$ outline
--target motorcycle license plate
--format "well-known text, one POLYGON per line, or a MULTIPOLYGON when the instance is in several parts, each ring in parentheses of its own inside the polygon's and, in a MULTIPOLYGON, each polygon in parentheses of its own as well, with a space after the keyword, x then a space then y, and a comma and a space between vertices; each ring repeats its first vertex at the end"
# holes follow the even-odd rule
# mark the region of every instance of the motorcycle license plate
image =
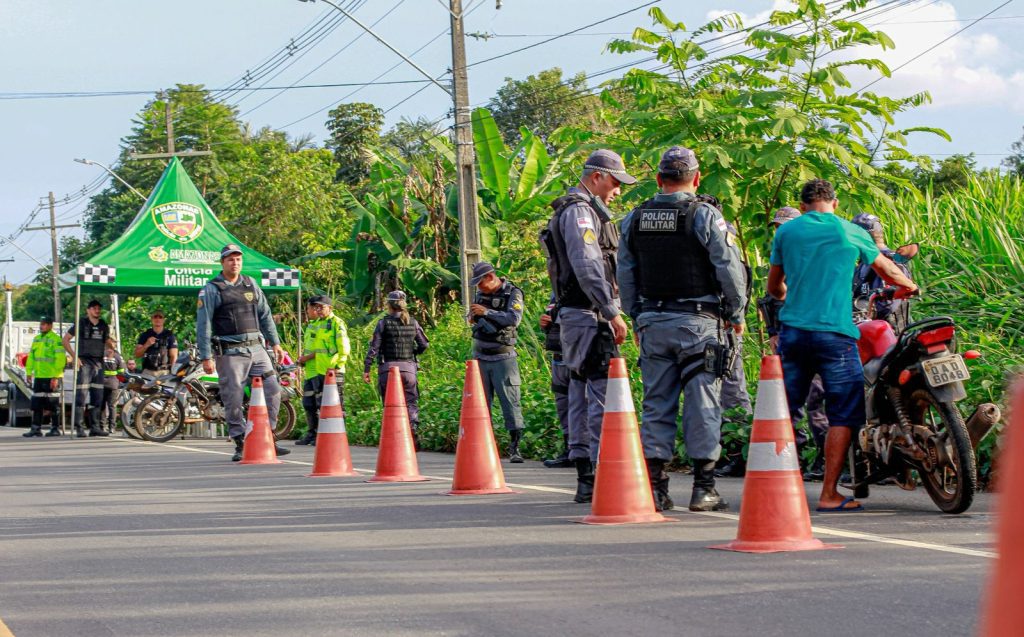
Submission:
POLYGON ((922 366, 927 383, 932 387, 937 387, 960 381, 967 381, 970 376, 962 357, 957 354, 939 358, 922 361, 922 366))

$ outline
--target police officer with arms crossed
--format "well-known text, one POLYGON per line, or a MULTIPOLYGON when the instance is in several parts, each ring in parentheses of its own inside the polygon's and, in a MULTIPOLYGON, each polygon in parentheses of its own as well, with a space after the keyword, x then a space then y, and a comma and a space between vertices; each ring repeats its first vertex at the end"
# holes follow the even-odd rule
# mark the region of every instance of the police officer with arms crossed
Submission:
MULTIPOLYGON (((219 395, 224 406, 229 435, 236 445, 232 461, 241 461, 246 430, 246 415, 243 410, 244 390, 249 378, 262 377, 271 430, 275 428, 280 404, 280 388, 272 362, 261 340, 261 335, 271 347, 279 362, 284 354, 266 297, 251 277, 241 274, 243 259, 241 248, 235 244, 228 244, 221 249, 222 272, 206 284, 199 293, 196 330, 198 351, 205 372, 209 374, 216 368, 219 379, 219 395)), ((277 455, 286 455, 291 451, 275 444, 277 455)))
POLYGON ((345 365, 350 352, 350 344, 345 323, 331 311, 332 301, 327 295, 315 295, 309 298, 307 306, 307 315, 310 320, 304 334, 304 346, 305 352, 298 362, 303 365, 306 376, 303 387, 303 404, 307 420, 307 432, 302 438, 296 441, 296 445, 315 445, 319 420, 319 412, 327 370, 336 369, 336 381, 340 406, 344 405, 343 396, 345 365))
POLYGON ((44 413, 49 413, 51 419, 49 431, 45 435, 49 437, 61 435, 58 413, 61 381, 66 362, 65 354, 60 337, 52 331, 53 318, 45 316, 40 319, 39 332, 32 341, 25 366, 25 370, 32 389, 31 407, 32 411, 32 421, 30 430, 22 435, 26 437, 43 437, 41 430, 44 413))
POLYGON ((619 251, 618 278, 623 303, 632 319, 640 341, 640 362, 644 386, 642 439, 657 510, 667 510, 673 507, 668 488, 669 478, 664 468, 674 454, 680 391, 684 397, 682 421, 687 452, 693 464, 693 488, 689 508, 694 511, 724 511, 728 506, 715 489, 714 467, 720 453, 721 422, 720 379, 732 366, 722 341, 723 328, 742 336, 745 300, 745 278, 742 260, 719 210, 694 198, 700 182, 699 164, 693 151, 676 145, 664 153, 659 164, 657 180, 662 192, 634 209, 622 222, 622 244, 619 251))
POLYGON ((163 310, 157 309, 152 312, 151 317, 152 327, 139 335, 132 357, 143 359, 143 372, 149 372, 154 375, 158 372, 169 370, 176 361, 178 353, 178 345, 175 334, 171 330, 165 329, 165 316, 163 310))
POLYGON ((621 192, 621 184, 635 184, 637 179, 627 173, 621 156, 609 150, 602 149, 593 152, 587 159, 578 186, 569 189, 568 193, 551 203, 554 213, 541 237, 548 259, 548 270, 556 302, 554 314, 560 326, 563 361, 570 371, 569 406, 569 458, 574 461, 579 479, 574 500, 579 503, 591 503, 594 483, 594 465, 597 461, 610 359, 619 356, 618 345, 625 341, 627 327, 620 314, 615 261, 619 243, 618 231, 606 206, 621 192))
MULTIPOLYGON (((87 307, 87 315, 80 320, 81 334, 76 340, 79 364, 77 384, 75 422, 76 437, 86 437, 83 426, 87 410, 90 428, 89 436, 108 436, 101 426, 103 395, 104 390, 103 361, 105 349, 114 346, 109 327, 101 317, 102 305, 98 300, 92 298, 87 307)), ((76 334, 76 325, 72 324, 62 339, 65 350, 74 358, 74 351, 69 343, 76 334)))
POLYGON ((473 266, 471 282, 478 290, 470 307, 469 320, 472 327, 474 356, 478 361, 482 379, 483 389, 489 410, 496 392, 501 405, 503 421, 510 437, 509 458, 512 463, 522 463, 524 459, 519 451, 519 445, 525 425, 520 404, 520 391, 521 381, 515 345, 517 338, 517 328, 522 319, 523 305, 523 291, 506 279, 497 277, 492 265, 487 262, 479 262, 473 266))

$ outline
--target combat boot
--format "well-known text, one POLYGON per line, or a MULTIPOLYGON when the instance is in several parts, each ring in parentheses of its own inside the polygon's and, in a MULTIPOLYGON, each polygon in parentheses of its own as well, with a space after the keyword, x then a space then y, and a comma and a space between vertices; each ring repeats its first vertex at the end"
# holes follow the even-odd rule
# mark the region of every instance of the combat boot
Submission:
POLYGON ((75 429, 75 434, 77 438, 85 438, 87 434, 85 432, 82 426, 76 426, 75 429))
POLYGON ((307 429, 307 432, 299 439, 295 441, 296 446, 297 445, 303 446, 307 445, 311 446, 315 446, 315 444, 317 433, 314 429, 307 429))
POLYGON ((566 468, 574 466, 573 461, 569 460, 568 456, 569 452, 568 436, 563 434, 563 450, 560 455, 554 458, 545 460, 543 463, 546 468, 566 468))
POLYGON ((509 458, 511 463, 523 463, 524 459, 519 450, 519 445, 522 435, 522 430, 510 430, 509 458))
POLYGON ((714 473, 715 461, 704 459, 693 459, 693 472, 694 478, 692 496, 688 507, 690 511, 723 511, 728 510, 728 502, 721 497, 716 490, 714 473))
POLYGON ((237 462, 241 461, 243 453, 244 441, 244 436, 235 436, 231 438, 235 444, 235 452, 231 459, 233 462, 237 462))
POLYGON ((34 437, 42 437, 43 435, 41 431, 41 425, 37 424, 32 424, 28 432, 22 433, 23 437, 29 438, 34 437))
POLYGON ((574 462, 577 472, 578 480, 577 490, 574 499, 575 503, 591 503, 593 498, 594 482, 595 478, 594 473, 594 468, 589 458, 583 458, 581 459, 575 459, 574 462))
POLYGON ((290 454, 291 450, 275 443, 275 448, 276 456, 282 456, 290 454))
POLYGON ((89 437, 106 437, 110 435, 109 433, 102 428, 102 426, 91 426, 89 432, 89 437))
POLYGON ((50 429, 45 435, 45 437, 57 437, 62 435, 61 431, 57 425, 51 425, 50 429))
POLYGON ((669 475, 664 471, 665 460, 646 458, 646 462, 653 495, 655 510, 660 511, 672 510, 675 504, 669 494, 669 475))

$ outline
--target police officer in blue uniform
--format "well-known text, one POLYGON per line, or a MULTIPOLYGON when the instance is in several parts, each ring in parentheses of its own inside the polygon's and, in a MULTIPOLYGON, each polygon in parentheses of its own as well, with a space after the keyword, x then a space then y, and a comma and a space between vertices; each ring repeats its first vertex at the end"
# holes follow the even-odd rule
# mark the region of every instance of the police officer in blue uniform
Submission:
MULTIPOLYGON (((205 372, 209 374, 216 369, 219 379, 219 395, 224 406, 230 437, 236 445, 232 461, 241 461, 246 430, 246 415, 243 408, 245 387, 255 377, 262 377, 271 430, 275 429, 280 405, 280 388, 273 362, 264 346, 264 338, 279 362, 284 354, 267 300, 263 292, 251 277, 241 274, 243 258, 241 248, 235 244, 228 244, 221 249, 222 272, 206 284, 199 292, 196 327, 198 352, 205 372)), ((278 456, 290 453, 289 449, 275 445, 278 456)))
POLYGON ((506 279, 497 277, 493 265, 487 262, 478 262, 473 266, 471 284, 477 287, 477 292, 470 307, 469 319, 472 329, 474 355, 478 363, 489 411, 496 393, 501 406, 504 425, 509 434, 509 458, 512 463, 521 463, 525 461, 519 451, 519 445, 525 425, 522 413, 520 391, 521 379, 515 347, 517 339, 517 329, 522 319, 524 298, 522 290, 506 279))
MULTIPOLYGON (((903 256, 888 247, 884 237, 884 229, 879 218, 874 214, 862 213, 854 217, 851 222, 866 230, 874 241, 880 252, 894 262, 906 276, 910 278, 910 271, 903 256)), ((873 318, 890 322, 899 334, 909 323, 909 305, 905 300, 895 299, 893 300, 877 300, 874 305, 874 313, 873 318)), ((853 285, 854 298, 868 296, 877 290, 886 287, 886 283, 874 270, 870 264, 859 263, 855 271, 853 285)))
POLYGON ((574 500, 579 503, 592 502, 594 469, 598 454, 610 358, 619 356, 618 346, 626 339, 627 327, 622 317, 615 277, 619 234, 607 206, 621 191, 621 184, 635 184, 637 180, 626 171, 622 158, 613 151, 602 149, 593 152, 587 159, 578 185, 552 203, 554 213, 541 237, 547 257, 549 275, 556 301, 553 315, 559 321, 563 360, 571 375, 569 394, 569 456, 577 468, 578 484, 574 500))
POLYGON ((689 507, 693 511, 725 510, 728 505, 715 490, 714 466, 720 454, 721 415, 720 380, 733 364, 724 342, 725 329, 741 336, 744 328, 745 284, 743 265, 734 241, 720 212, 710 204, 695 200, 695 193, 700 181, 699 163, 692 150, 676 146, 663 153, 656 177, 662 192, 637 207, 622 222, 622 242, 619 249, 618 280, 623 305, 633 320, 640 342, 640 363, 644 386, 642 439, 657 510, 667 510, 673 507, 668 488, 669 478, 664 468, 674 455, 680 392, 683 396, 683 432, 688 454, 693 464, 693 489, 689 507))

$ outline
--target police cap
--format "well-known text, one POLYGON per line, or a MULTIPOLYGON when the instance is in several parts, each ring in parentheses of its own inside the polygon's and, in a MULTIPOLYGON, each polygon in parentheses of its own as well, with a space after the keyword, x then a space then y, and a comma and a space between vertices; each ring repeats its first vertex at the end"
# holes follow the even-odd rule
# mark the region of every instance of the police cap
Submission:
POLYGON ((221 260, 232 254, 243 254, 242 250, 240 246, 234 243, 225 245, 221 250, 220 257, 221 260))
POLYGON ((52 317, 48 315, 44 315, 40 317, 39 322, 42 324, 50 324, 52 325, 54 321, 52 317))
POLYGON ((607 149, 599 149, 590 154, 585 163, 584 168, 587 169, 603 172, 616 178, 620 183, 628 185, 635 184, 637 180, 626 171, 624 162, 619 154, 607 149))
POLYGON ((394 290, 389 293, 387 297, 387 301, 394 302, 401 302, 406 300, 406 294, 402 291, 398 290, 394 290))
POLYGON ((665 151, 660 160, 658 170, 659 174, 665 175, 670 177, 677 176, 697 170, 700 167, 696 155, 693 150, 680 146, 674 146, 665 151))
POLYGON ((329 296, 325 295, 313 295, 308 299, 308 304, 313 305, 333 306, 332 300, 329 296))
POLYGON ((472 272, 472 277, 470 281, 471 285, 475 286, 479 284, 487 275, 495 272, 493 265, 484 261, 474 264, 472 272))

